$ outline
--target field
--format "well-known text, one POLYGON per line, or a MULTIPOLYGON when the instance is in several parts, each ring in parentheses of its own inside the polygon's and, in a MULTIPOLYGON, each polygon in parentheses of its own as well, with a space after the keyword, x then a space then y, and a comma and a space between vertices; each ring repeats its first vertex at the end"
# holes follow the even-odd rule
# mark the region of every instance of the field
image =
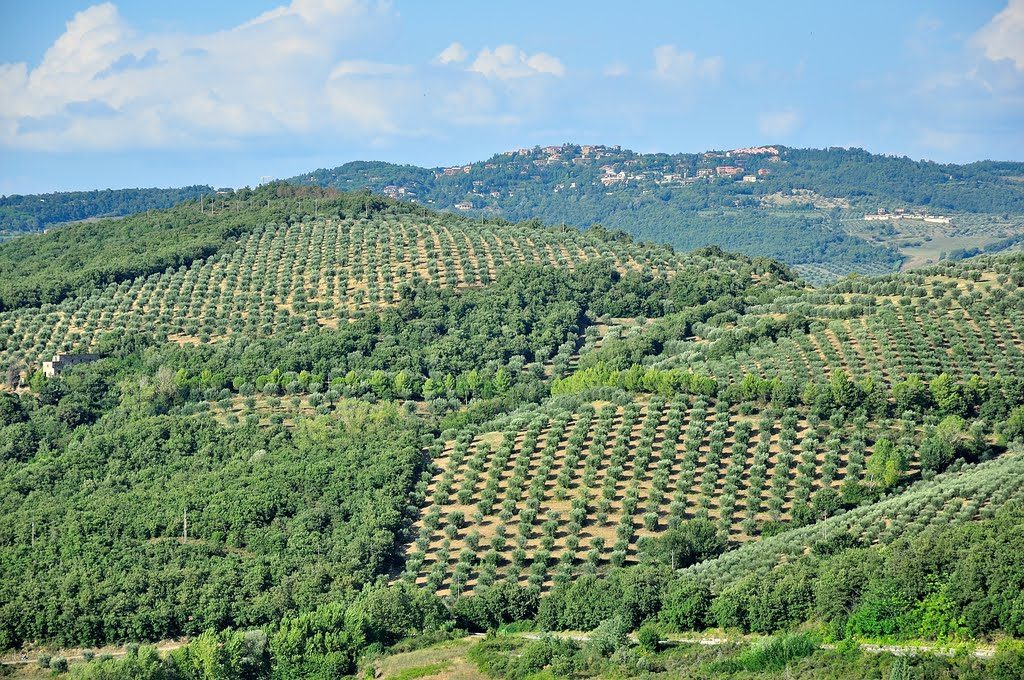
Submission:
POLYGON ((852 264, 840 262, 841 263, 820 263, 798 264, 793 266, 793 270, 800 274, 803 279, 812 285, 819 286, 828 284, 851 274, 863 276, 877 276, 889 274, 893 271, 893 267, 888 263, 877 263, 873 262, 852 264))
POLYGON ((956 213, 949 215, 951 223, 947 224, 907 219, 878 222, 869 222, 858 219, 848 219, 843 222, 849 232, 879 244, 896 248, 906 258, 901 269, 905 271, 937 264, 940 259, 954 254, 958 251, 983 251, 987 248, 996 248, 1001 242, 1024 235, 1024 221, 1017 215, 956 213))
POLYGON ((373 668, 373 677, 392 680, 412 680, 416 679, 431 680, 483 680, 488 677, 477 669, 466 657, 466 653, 480 638, 469 637, 446 642, 423 649, 391 655, 377 661, 373 668))

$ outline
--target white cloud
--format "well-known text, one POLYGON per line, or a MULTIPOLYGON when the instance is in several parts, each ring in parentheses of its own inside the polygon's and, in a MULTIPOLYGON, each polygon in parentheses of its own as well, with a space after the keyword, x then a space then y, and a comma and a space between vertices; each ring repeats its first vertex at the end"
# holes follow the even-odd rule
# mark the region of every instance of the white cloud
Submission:
POLYGON ((969 136, 963 133, 946 131, 925 128, 920 132, 918 141, 920 145, 928 149, 938 150, 946 152, 954 151, 962 146, 965 142, 969 141, 969 136))
POLYGON ((405 72, 404 67, 343 58, 348 48, 379 23, 393 19, 389 5, 360 0, 295 0, 232 28, 204 34, 140 34, 125 22, 112 3, 97 4, 76 14, 34 69, 23 63, 0 64, 0 146, 33 149, 100 149, 230 144, 247 136, 306 132, 326 128, 350 131, 355 134, 393 129, 388 117, 380 117, 380 107, 396 99, 353 82, 362 77, 394 78, 405 72))
POLYGON ((700 58, 692 51, 680 51, 673 45, 663 45, 654 49, 653 53, 655 65, 653 74, 660 79, 679 82, 699 79, 716 80, 720 75, 724 67, 724 60, 720 57, 716 56, 700 58))
POLYGON ((129 26, 112 3, 96 4, 74 15, 35 68, 25 63, 0 63, 0 149, 49 150, 97 150, 236 147, 256 139, 311 140, 321 135, 362 140, 432 135, 450 125, 515 124, 544 114, 553 104, 548 79, 527 76, 563 76, 567 70, 557 58, 542 52, 528 54, 511 44, 482 50, 473 60, 464 46, 452 42, 432 63, 463 67, 444 70, 363 58, 398 18, 388 0, 294 0, 237 25, 209 33, 146 33, 129 26))
POLYGON ((469 68, 470 71, 476 72, 490 78, 505 80, 538 75, 564 76, 565 72, 564 65, 556 58, 541 51, 533 55, 527 55, 524 51, 513 45, 506 44, 496 47, 493 51, 487 48, 482 49, 469 68))
POLYGON ((761 133, 773 139, 766 141, 775 141, 779 138, 783 138, 789 135, 799 126, 802 121, 802 116, 795 108, 788 108, 784 110, 773 112, 765 112, 761 114, 758 119, 758 126, 761 133))
POLYGON ((464 62, 469 56, 467 50, 458 42, 453 42, 435 57, 435 62, 444 65, 460 63, 464 62))
POLYGON ((603 72, 605 76, 612 77, 621 77, 629 74, 629 68, 623 61, 615 61, 605 67, 603 72))
POLYGON ((981 48, 987 58, 993 61, 1010 60, 1018 70, 1024 70, 1024 0, 1009 0, 1007 7, 998 14, 973 37, 973 42, 981 48))
POLYGON ((352 76, 384 76, 406 74, 413 72, 412 67, 405 65, 399 65, 361 60, 350 60, 338 63, 328 76, 329 80, 352 76))

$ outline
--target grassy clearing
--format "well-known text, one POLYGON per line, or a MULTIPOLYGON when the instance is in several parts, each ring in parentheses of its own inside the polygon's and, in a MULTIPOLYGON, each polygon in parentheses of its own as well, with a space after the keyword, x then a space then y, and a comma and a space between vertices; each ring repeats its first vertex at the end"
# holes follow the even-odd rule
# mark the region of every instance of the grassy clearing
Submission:
POLYGON ((488 677, 476 669, 466 658, 467 651, 478 642, 478 638, 469 637, 440 644, 414 651, 397 654, 381 658, 374 663, 372 669, 373 677, 394 680, 432 679, 439 680, 477 680, 488 677))

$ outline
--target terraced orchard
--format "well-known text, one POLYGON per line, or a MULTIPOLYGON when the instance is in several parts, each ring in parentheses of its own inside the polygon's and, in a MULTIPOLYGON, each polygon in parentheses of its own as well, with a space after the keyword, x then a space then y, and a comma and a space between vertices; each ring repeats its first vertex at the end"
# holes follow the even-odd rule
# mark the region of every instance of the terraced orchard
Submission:
POLYGON ((812 525, 744 545, 715 559, 690 567, 684 572, 707 579, 717 591, 744 576, 769 570, 784 560, 798 558, 816 542, 846 535, 869 544, 887 544, 898 539, 916 536, 930 529, 939 529, 994 516, 999 509, 1007 504, 1024 502, 1024 455, 1019 448, 993 460, 943 473, 928 481, 921 481, 900 494, 812 525))
POLYGON ((958 265, 945 265, 902 275, 875 279, 848 279, 820 292, 781 297, 769 304, 751 306, 736 324, 726 327, 696 327, 697 338, 675 342, 666 347, 662 366, 684 366, 728 382, 749 373, 804 382, 823 378, 839 370, 854 378, 871 377, 884 384, 913 375, 928 380, 944 372, 960 380, 975 375, 1013 375, 1024 371, 1024 295, 1022 258, 982 259, 958 265), (775 338, 757 335, 766 324, 797 326, 775 338), (740 351, 725 353, 720 347, 735 347, 738 341, 747 345, 740 351))
POLYGON ((0 365, 21 361, 33 363, 56 352, 90 347, 101 333, 115 328, 156 333, 180 342, 209 342, 237 333, 268 335, 285 330, 301 330, 334 325, 358 311, 397 302, 402 284, 418 278, 453 288, 479 286, 492 282, 503 269, 523 263, 572 268, 593 259, 609 260, 622 271, 648 270, 655 274, 670 274, 689 259, 662 248, 600 238, 592 234, 524 225, 476 221, 455 217, 431 218, 377 215, 370 218, 316 221, 263 227, 240 237, 233 248, 192 265, 115 284, 61 302, 3 313, 0 318, 0 365))
POLYGON ((712 520, 735 541, 756 537, 766 522, 790 519, 794 506, 808 507, 815 493, 826 487, 836 490, 865 478, 866 462, 883 433, 897 447, 907 473, 915 472, 917 425, 911 421, 881 421, 870 424, 864 416, 847 423, 841 415, 829 421, 803 417, 794 409, 740 413, 739 407, 700 398, 666 402, 655 398, 649 401, 594 402, 512 417, 496 429, 461 431, 453 440, 439 440, 428 453, 433 461, 416 491, 424 509, 415 527, 419 536, 408 549, 405 578, 442 592, 466 592, 506 577, 545 588, 578 575, 638 561, 644 539, 696 516, 712 520))

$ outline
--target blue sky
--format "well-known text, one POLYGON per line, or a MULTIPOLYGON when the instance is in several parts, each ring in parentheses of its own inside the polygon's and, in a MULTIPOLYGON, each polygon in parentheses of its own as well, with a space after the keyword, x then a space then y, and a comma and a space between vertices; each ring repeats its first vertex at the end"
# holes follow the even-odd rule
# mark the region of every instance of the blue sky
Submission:
POLYGON ((59 0, 33 4, 0 0, 0 193, 201 183, 240 186, 363 158, 436 166, 476 160, 508 148, 565 142, 618 144, 641 151, 678 152, 774 143, 795 146, 860 146, 870 150, 959 163, 981 159, 1024 160, 1024 0, 807 2, 533 2, 298 0, 291 2, 78 2, 59 0))

